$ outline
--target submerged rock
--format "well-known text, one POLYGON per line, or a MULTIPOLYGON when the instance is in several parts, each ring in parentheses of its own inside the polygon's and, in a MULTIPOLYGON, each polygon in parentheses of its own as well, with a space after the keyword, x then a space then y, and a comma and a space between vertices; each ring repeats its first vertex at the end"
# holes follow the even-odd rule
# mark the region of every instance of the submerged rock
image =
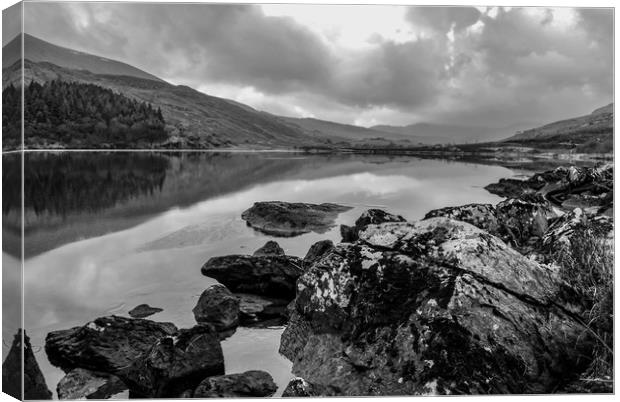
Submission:
POLYGON ((178 329, 171 323, 161 323, 143 319, 134 319, 117 316, 108 316, 95 319, 83 326, 70 329, 50 332, 46 337, 45 350, 51 364, 68 372, 76 368, 81 368, 113 374, 130 364, 162 337, 174 335, 178 329))
POLYGON ((196 389, 193 396, 195 398, 206 398, 229 397, 237 398, 258 397, 267 397, 272 395, 277 391, 277 387, 270 374, 263 371, 254 370, 241 373, 210 377, 203 380, 196 389))
POLYGON ((298 203, 292 203, 277 201, 269 202, 257 202, 250 208, 242 213, 242 217, 247 223, 251 227, 266 234, 274 236, 289 237, 311 232, 324 233, 334 226, 334 221, 340 213, 350 210, 350 207, 329 203, 318 204, 298 203))
POLYGON ((267 241, 265 245, 258 249, 252 254, 255 256, 274 256, 285 255, 284 251, 277 242, 273 241, 267 241))
POLYGON ((369 224, 379 224, 389 222, 405 222, 406 220, 402 216, 389 213, 380 209, 369 209, 362 213, 362 214, 356 221, 354 227, 343 225, 341 225, 340 230, 343 242, 355 242, 358 238, 359 232, 365 229, 369 224))
POLYGON ((118 377, 103 373, 99 373, 79 368, 71 371, 60 380, 57 386, 57 392, 59 399, 63 400, 88 399, 107 399, 111 397, 127 390, 126 386, 118 377))
POLYGON ((291 300, 295 297, 295 282, 302 273, 302 260, 297 257, 282 255, 254 256, 243 255, 229 255, 209 259, 201 269, 202 274, 217 280, 233 292, 257 294, 275 298, 291 300))
POLYGON ((164 310, 162 308, 152 307, 147 304, 140 304, 132 309, 127 313, 133 318, 144 318, 162 311, 164 310))
POLYGON ((132 397, 144 397, 148 398, 163 397, 178 397, 188 390, 194 389, 205 377, 224 374, 224 359, 217 332, 209 325, 200 325, 189 329, 181 329, 173 336, 165 336, 161 338, 150 348, 131 364, 119 370, 116 375, 129 387, 132 397))
POLYGON ((581 371, 589 363, 582 358, 591 352, 592 341, 584 327, 562 308, 558 295, 561 281, 554 269, 531 261, 492 235, 467 223, 437 217, 414 223, 387 223, 369 226, 359 234, 359 242, 340 244, 314 264, 298 281, 298 291, 289 325, 283 333, 280 351, 293 362, 293 373, 315 386, 329 388, 335 395, 404 395, 427 394, 548 393, 581 371))
POLYGON ((223 331, 235 328, 239 323, 239 300, 223 285, 219 284, 215 284, 206 289, 201 295, 196 305, 192 310, 196 321, 200 324, 212 324, 217 331, 223 331))
POLYGON ((52 399, 52 394, 47 385, 36 359, 28 336, 23 331, 23 345, 22 342, 22 330, 19 329, 14 338, 6 358, 2 365, 2 392, 3 392, 19 400, 45 400, 52 399), (22 380, 23 382, 23 395, 22 392, 22 380))

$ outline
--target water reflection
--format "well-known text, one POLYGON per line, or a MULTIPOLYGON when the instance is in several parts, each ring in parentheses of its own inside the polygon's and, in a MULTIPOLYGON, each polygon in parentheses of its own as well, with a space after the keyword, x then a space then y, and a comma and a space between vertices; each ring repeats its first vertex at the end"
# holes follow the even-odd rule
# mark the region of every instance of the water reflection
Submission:
MULTIPOLYGON (((420 219, 429 209, 472 202, 497 202, 499 198, 485 191, 482 186, 514 173, 502 167, 397 157, 340 155, 238 154, 187 153, 183 154, 85 153, 81 154, 30 155, 32 166, 28 169, 26 182, 42 184, 35 200, 28 202, 26 217, 25 304, 25 324, 35 348, 42 348, 47 332, 83 324, 96 317, 111 314, 125 315, 138 304, 145 303, 165 309, 150 318, 159 321, 171 321, 181 328, 195 325, 191 310, 201 292, 215 281, 200 275, 200 267, 210 257, 235 253, 251 253, 272 238, 248 228, 239 215, 256 201, 332 202, 353 206, 351 210, 340 215, 336 223, 352 224, 365 208, 381 207, 410 219, 420 219), (70 190, 71 196, 49 188, 54 184, 70 190), (103 194, 92 207, 87 199, 98 199, 97 194, 103 194)), ((291 378, 291 364, 276 352, 281 329, 241 329, 223 343, 227 373, 256 369, 267 370, 281 387, 291 378)), ((312 243, 323 239, 340 240, 339 231, 337 227, 324 234, 309 233, 298 237, 274 239, 291 255, 303 256, 312 243)), ((50 388, 54 388, 64 373, 50 365, 44 353, 36 355, 50 388)), ((3 262, 16 260, 9 249, 4 251, 3 262)), ((14 207, 9 206, 4 216, 16 217, 14 207)), ((37 193, 38 186, 32 184, 31 193, 37 193)))

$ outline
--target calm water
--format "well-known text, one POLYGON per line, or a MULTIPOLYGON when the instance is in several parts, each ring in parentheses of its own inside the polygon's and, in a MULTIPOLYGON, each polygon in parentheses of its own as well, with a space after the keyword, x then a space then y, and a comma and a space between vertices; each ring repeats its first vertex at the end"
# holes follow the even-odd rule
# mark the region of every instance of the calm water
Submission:
MULTIPOLYGON (((317 203, 332 202, 353 206, 352 210, 340 215, 337 223, 352 224, 365 208, 384 208, 412 220, 422 218, 430 209, 473 202, 497 203, 500 199, 482 189, 489 183, 521 173, 501 167, 402 157, 366 156, 303 156, 291 154, 249 153, 212 154, 208 153, 159 154, 135 153, 60 153, 27 155, 25 177, 25 252, 24 273, 25 327, 31 339, 49 387, 53 390, 64 373, 50 365, 43 350, 45 336, 50 331, 84 324, 97 317, 110 314, 125 315, 134 306, 145 303, 165 309, 149 319, 172 322, 181 328, 195 325, 191 311, 202 291, 215 281, 200 274, 200 267, 210 257, 235 253, 251 253, 272 238, 248 228, 239 216, 256 201, 280 200, 317 203)), ((15 303, 19 287, 19 160, 6 154, 3 158, 3 289, 4 293, 3 358, 18 324, 19 304, 15 303)), ((291 363, 277 353, 282 328, 262 329, 240 329, 223 343, 227 374, 254 369, 268 370, 282 390, 291 377, 291 363)), ((324 239, 339 241, 339 231, 337 227, 324 234, 308 234, 293 238, 276 239, 289 255, 303 256, 313 242, 324 239)))

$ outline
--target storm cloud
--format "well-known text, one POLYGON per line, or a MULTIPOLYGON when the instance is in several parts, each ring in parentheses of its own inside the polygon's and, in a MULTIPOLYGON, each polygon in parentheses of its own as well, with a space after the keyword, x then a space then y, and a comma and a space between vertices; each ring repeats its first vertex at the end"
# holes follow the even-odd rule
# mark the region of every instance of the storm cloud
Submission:
MULTIPOLYGON (((287 15, 271 15, 259 5, 112 3, 25 3, 25 31, 56 44, 123 61, 177 84, 189 85, 211 94, 228 97, 274 113, 314 117, 359 124, 406 124, 422 121, 496 127, 540 123, 586 113, 611 101, 613 96, 613 14, 611 9, 578 9, 435 7, 385 7, 399 31, 373 30, 372 22, 359 20, 369 34, 353 46, 339 42, 343 30, 304 23, 303 12, 295 9, 287 15)), ((340 7, 333 12, 346 12, 341 19, 354 22, 362 6, 340 7)))

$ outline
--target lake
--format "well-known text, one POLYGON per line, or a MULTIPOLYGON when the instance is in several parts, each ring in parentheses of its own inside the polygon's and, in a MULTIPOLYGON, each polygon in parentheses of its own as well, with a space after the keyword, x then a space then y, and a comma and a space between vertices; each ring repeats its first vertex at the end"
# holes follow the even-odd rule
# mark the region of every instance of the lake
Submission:
MULTIPOLYGON (((250 229, 241 218, 241 213, 257 201, 273 200, 318 203, 331 202, 354 207, 339 216, 336 223, 351 225, 366 208, 381 208, 413 220, 419 219, 432 209, 469 203, 497 203, 501 199, 482 188, 500 178, 521 175, 523 171, 498 166, 410 157, 370 155, 305 155, 280 152, 249 153, 48 152, 26 154, 24 174, 24 313, 25 327, 48 385, 53 391, 64 373, 50 365, 43 349, 45 336, 50 331, 82 325, 97 317, 111 314, 124 315, 138 304, 146 303, 165 309, 148 319, 173 322, 179 327, 195 326, 192 310, 203 290, 216 281, 200 274, 200 267, 211 257, 229 254, 250 254, 269 240, 276 240, 288 254, 302 257, 314 242, 325 239, 341 240, 338 225, 323 234, 312 233, 290 238, 274 238, 250 229)), ((3 360, 19 323, 20 251, 21 214, 20 209, 20 154, 4 154, 3 159, 3 360)), ((222 343, 227 374, 258 368, 269 372, 278 385, 280 394, 292 376, 290 362, 277 353, 282 327, 262 329, 240 328, 222 343)))

